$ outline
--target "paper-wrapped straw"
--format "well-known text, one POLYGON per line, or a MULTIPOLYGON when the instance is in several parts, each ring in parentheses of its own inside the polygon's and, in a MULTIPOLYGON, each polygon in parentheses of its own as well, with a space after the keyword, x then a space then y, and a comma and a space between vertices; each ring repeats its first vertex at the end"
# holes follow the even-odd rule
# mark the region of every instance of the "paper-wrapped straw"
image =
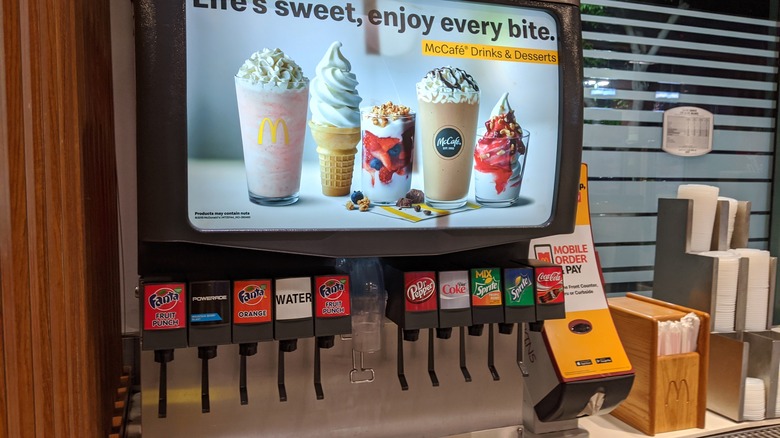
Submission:
POLYGON ((685 184, 678 186, 677 197, 681 199, 689 199, 693 200, 693 209, 691 233, 691 242, 688 250, 691 252, 701 252, 711 250, 712 235, 719 191, 719 187, 695 184, 685 184))

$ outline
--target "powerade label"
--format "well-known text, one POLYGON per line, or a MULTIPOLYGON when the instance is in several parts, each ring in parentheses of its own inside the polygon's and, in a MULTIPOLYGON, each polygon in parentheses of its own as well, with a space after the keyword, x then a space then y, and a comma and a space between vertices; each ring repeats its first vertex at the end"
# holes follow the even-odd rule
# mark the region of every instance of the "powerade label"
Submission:
POLYGON ((288 320, 308 318, 312 318, 313 313, 312 302, 311 277, 299 277, 297 278, 277 279, 275 283, 275 291, 274 298, 276 306, 276 320, 288 320))
POLYGON ((471 290, 472 306, 498 306, 502 305, 502 293, 500 285, 501 283, 500 268, 481 268, 481 269, 471 269, 471 290))
POLYGON ((234 324, 249 324, 268 323, 272 321, 272 293, 271 280, 257 280, 235 281, 233 285, 233 302, 234 316, 233 320, 234 324))
POLYGON ((183 283, 170 283, 168 284, 145 284, 143 288, 144 296, 144 330, 162 330, 186 328, 186 285, 183 283))
POLYGON ((190 320, 191 326, 225 324, 230 322, 230 285, 229 281, 207 281, 203 282, 190 282, 190 320))
POLYGON ((463 141, 462 134, 455 127, 444 127, 437 132, 434 138, 434 145, 438 154, 444 158, 453 158, 459 155, 463 145, 463 141))
POLYGON ((538 305, 550 305, 564 302, 564 288, 562 267, 558 266, 540 267, 536 268, 536 293, 538 305))
POLYGON ((505 306, 512 307, 529 307, 534 305, 534 272, 532 268, 509 268, 504 270, 504 281, 505 287, 504 300, 505 306))
POLYGON ((461 309, 470 307, 469 280, 469 275, 468 271, 446 271, 444 272, 439 272, 439 291, 440 309, 461 309))
POLYGON ((434 311, 438 309, 437 301, 435 296, 436 292, 435 272, 404 272, 405 311, 410 312, 417 312, 434 311))
POLYGON ((350 313, 350 291, 349 276, 345 275, 332 275, 330 276, 321 276, 315 277, 315 317, 320 318, 327 318, 348 316, 350 313))

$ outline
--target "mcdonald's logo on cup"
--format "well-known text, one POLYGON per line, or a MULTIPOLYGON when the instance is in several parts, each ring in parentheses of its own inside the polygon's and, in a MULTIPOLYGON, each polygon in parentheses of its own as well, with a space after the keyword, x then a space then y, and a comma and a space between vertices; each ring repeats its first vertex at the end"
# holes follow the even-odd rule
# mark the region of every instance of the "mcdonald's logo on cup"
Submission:
POLYGON ((257 143, 259 144, 263 144, 265 128, 266 124, 270 125, 271 143, 275 144, 277 141, 277 134, 280 123, 283 129, 284 139, 284 143, 285 145, 289 144, 289 133, 287 124, 284 119, 279 118, 275 121, 273 121, 267 117, 262 119, 259 127, 257 143))

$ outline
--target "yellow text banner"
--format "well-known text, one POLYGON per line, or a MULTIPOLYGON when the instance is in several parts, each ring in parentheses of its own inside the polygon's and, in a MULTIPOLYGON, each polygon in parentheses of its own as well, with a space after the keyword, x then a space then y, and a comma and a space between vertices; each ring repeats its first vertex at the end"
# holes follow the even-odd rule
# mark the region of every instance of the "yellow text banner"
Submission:
POLYGON ((422 40, 422 54, 425 56, 434 56, 505 61, 514 62, 520 62, 558 65, 558 52, 554 51, 520 48, 504 46, 497 46, 452 42, 429 40, 422 40))

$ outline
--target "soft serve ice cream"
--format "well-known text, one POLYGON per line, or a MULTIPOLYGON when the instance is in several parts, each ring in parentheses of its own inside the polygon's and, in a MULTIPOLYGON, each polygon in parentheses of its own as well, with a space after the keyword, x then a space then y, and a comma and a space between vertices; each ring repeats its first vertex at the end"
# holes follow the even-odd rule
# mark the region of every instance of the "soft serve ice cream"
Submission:
POLYGON ((360 139, 360 128, 359 105, 362 100, 356 89, 358 82, 355 75, 351 71, 351 65, 341 52, 342 43, 337 41, 331 44, 316 68, 316 75, 311 84, 311 98, 309 105, 312 115, 309 126, 315 141, 320 159, 320 170, 323 195, 332 196, 340 196, 349 194, 351 186, 356 146, 360 139))
POLYGON ((253 54, 243 63, 235 77, 236 92, 249 196, 252 202, 263 205, 287 205, 296 202, 299 196, 309 83, 301 68, 281 50, 267 48, 253 54))
POLYGON ((514 112, 508 101, 508 93, 504 93, 500 98, 492 111, 489 119, 485 124, 486 132, 477 142, 474 153, 475 187, 476 200, 481 204, 491 206, 508 206, 514 203, 518 198, 527 148, 528 135, 523 135, 523 131, 516 120, 514 112))
POLYGON ((473 147, 476 139, 476 130, 479 105, 479 88, 474 78, 462 69, 446 66, 429 71, 416 86, 420 129, 419 145, 423 152, 423 172, 426 201, 435 208, 454 209, 465 205, 471 177, 473 147))

